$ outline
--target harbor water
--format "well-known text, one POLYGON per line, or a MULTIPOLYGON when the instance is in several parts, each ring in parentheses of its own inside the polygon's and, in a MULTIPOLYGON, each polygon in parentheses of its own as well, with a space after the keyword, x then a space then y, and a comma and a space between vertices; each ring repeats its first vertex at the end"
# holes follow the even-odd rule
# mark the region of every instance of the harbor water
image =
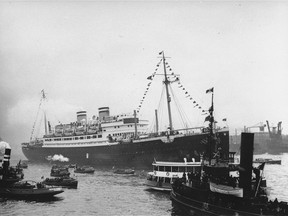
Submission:
MULTIPOLYGON (((64 193, 55 196, 52 200, 38 201, 12 200, 0 199, 0 216, 27 215, 81 215, 147 215, 151 216, 166 215, 178 216, 187 215, 187 212, 179 206, 173 206, 169 193, 159 192, 148 190, 144 184, 146 177, 146 173, 151 170, 136 170, 135 175, 128 175, 114 174, 112 168, 96 168, 95 174, 83 174, 73 173, 73 168, 70 175, 78 180, 78 189, 65 189, 64 193)), ((276 198, 280 201, 288 201, 288 188, 286 184, 288 177, 288 154, 278 155, 279 156, 265 155, 261 155, 261 157, 278 158, 282 159, 282 165, 265 165, 264 174, 267 180, 267 186, 271 188, 270 195, 270 199, 274 200, 276 198)), ((28 180, 41 181, 41 177, 50 177, 51 164, 37 164, 29 163, 28 169, 24 169, 24 179, 28 180)), ((17 161, 11 161, 11 165, 15 165, 17 161)))

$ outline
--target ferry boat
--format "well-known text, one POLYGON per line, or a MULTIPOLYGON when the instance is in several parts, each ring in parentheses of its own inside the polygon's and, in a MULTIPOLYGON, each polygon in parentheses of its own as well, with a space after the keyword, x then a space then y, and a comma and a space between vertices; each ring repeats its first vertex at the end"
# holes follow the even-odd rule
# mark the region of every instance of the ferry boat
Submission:
MULTIPOLYGON (((199 161, 201 153, 207 151, 207 139, 209 132, 206 126, 192 127, 187 127, 180 129, 175 128, 172 121, 171 99, 174 94, 170 93, 172 83, 180 83, 179 75, 169 72, 164 52, 161 52, 161 60, 157 65, 157 69, 163 63, 164 74, 156 74, 156 70, 152 75, 148 77, 149 81, 147 88, 148 89, 155 75, 164 75, 164 79, 163 83, 166 91, 166 97, 169 125, 164 131, 160 131, 158 127, 158 118, 157 111, 155 111, 155 130, 148 134, 148 121, 139 118, 139 107, 132 114, 110 115, 110 107, 100 107, 98 116, 93 115, 92 120, 88 120, 86 110, 77 111, 77 120, 68 124, 59 124, 52 128, 50 121, 46 121, 46 115, 44 111, 45 133, 44 137, 35 137, 33 130, 29 142, 22 143, 22 151, 29 161, 47 161, 47 158, 51 158, 55 155, 62 155, 67 158, 73 163, 105 166, 116 166, 150 167, 154 158, 164 161, 182 161, 183 157, 194 158, 199 161)), ((227 128, 217 128, 215 132, 217 135, 217 139, 221 145, 224 154, 228 154, 229 144, 229 132, 227 128)), ((190 98, 196 110, 202 111, 201 115, 206 112, 191 96, 190 98)), ((39 108, 46 100, 46 95, 43 89, 39 108)), ((213 87, 206 92, 214 94, 213 87)), ((210 109, 213 109, 213 103, 210 109)), ((187 91, 183 94, 187 95, 187 91)))
POLYGON ((184 162, 168 162, 156 161, 156 160, 152 163, 153 169, 153 171, 147 173, 147 178, 145 182, 145 184, 149 189, 161 191, 171 191, 172 187, 172 183, 177 179, 182 179, 184 174, 185 174, 184 178, 188 181, 188 174, 193 174, 198 175, 196 174, 201 172, 201 162, 197 162, 193 161, 189 162, 186 161, 186 157, 184 162))

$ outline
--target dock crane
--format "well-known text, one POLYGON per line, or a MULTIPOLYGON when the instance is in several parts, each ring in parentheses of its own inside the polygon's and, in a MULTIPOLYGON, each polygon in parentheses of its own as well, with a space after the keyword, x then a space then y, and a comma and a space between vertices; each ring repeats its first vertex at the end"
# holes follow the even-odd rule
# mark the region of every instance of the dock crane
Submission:
POLYGON ((271 128, 269 125, 269 123, 267 119, 266 121, 267 125, 270 138, 282 138, 282 129, 281 127, 282 121, 278 122, 277 127, 275 127, 277 126, 271 128), (276 129, 277 128, 277 131, 276 129))
POLYGON ((252 126, 251 126, 248 127, 244 126, 244 132, 250 132, 250 129, 255 128, 259 128, 260 132, 264 132, 264 128, 266 127, 265 123, 264 125, 263 122, 260 122, 252 126))

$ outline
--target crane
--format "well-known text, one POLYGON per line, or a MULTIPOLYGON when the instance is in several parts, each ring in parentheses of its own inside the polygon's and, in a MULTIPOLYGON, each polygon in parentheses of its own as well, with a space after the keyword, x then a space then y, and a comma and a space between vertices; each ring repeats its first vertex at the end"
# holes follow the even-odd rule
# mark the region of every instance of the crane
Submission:
MULTIPOLYGON (((260 122, 252 126, 246 127, 245 125, 244 128, 244 132, 250 132, 250 129, 255 128, 259 128, 260 132, 264 132, 264 128, 266 127, 265 123, 264 125, 263 122, 260 122)), ((269 126, 268 127, 269 129, 269 126)))
POLYGON ((267 119, 266 121, 268 127, 269 135, 271 138, 275 138, 279 137, 277 138, 281 137, 282 133, 282 129, 281 127, 282 121, 278 122, 277 126, 272 127, 272 131, 271 128, 269 125, 269 123, 267 119), (276 129, 277 127, 277 129, 277 132, 276 129))

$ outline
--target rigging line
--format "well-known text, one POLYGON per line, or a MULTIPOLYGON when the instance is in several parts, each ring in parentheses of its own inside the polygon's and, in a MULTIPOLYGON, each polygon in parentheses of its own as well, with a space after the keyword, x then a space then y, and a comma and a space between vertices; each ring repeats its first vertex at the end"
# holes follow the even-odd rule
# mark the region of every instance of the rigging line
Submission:
POLYGON ((34 134, 34 132, 37 120, 38 120, 39 113, 43 99, 41 96, 40 104, 39 104, 37 112, 35 121, 34 121, 31 133, 30 137, 30 141, 31 141, 34 134))
MULTIPOLYGON (((166 111, 164 107, 167 105, 166 102, 166 96, 165 98, 166 89, 165 85, 163 85, 163 89, 162 90, 163 94, 161 95, 161 99, 160 99, 158 108, 159 112, 159 115, 157 116, 160 116, 159 120, 158 124, 159 122, 159 131, 166 131, 167 128, 165 128, 165 123, 163 119, 166 119, 166 114, 163 113, 166 111)), ((168 107, 167 108, 168 110, 168 107)))
MULTIPOLYGON (((139 102, 142 102, 140 107, 138 105, 138 108, 136 109, 138 113, 139 113, 141 109, 144 102, 144 100, 146 97, 149 91, 151 86, 154 79, 154 77, 156 74, 156 70, 157 72, 156 68, 155 71, 151 74, 153 75, 149 76, 151 81, 149 81, 149 82, 146 86, 146 91, 144 92, 144 96, 143 96, 141 101, 139 102)), ((162 58, 157 65, 157 69, 160 64, 162 60, 162 58)))
MULTIPOLYGON (((182 107, 180 106, 180 109, 183 111, 181 111, 183 115, 185 120, 186 120, 186 125, 187 123, 186 127, 190 125, 191 127, 192 125, 192 124, 186 113, 182 107)), ((178 99, 175 95, 175 101, 177 102, 174 102, 180 105, 180 102, 179 104, 178 99)), ((185 125, 184 126, 185 128, 185 125)))
POLYGON ((179 102, 178 99, 174 93, 174 92, 171 86, 169 86, 170 88, 171 93, 174 99, 174 102, 178 111, 180 117, 182 121, 181 123, 182 123, 183 128, 185 128, 185 127, 185 121, 187 124, 188 119, 186 117, 186 122, 185 119, 185 113, 183 109, 182 111, 182 107, 181 107, 179 102))
POLYGON ((35 133, 35 138, 39 136, 39 134, 41 127, 40 127, 42 124, 43 119, 43 115, 41 115, 41 118, 39 122, 39 126, 37 128, 36 135, 35 133))

